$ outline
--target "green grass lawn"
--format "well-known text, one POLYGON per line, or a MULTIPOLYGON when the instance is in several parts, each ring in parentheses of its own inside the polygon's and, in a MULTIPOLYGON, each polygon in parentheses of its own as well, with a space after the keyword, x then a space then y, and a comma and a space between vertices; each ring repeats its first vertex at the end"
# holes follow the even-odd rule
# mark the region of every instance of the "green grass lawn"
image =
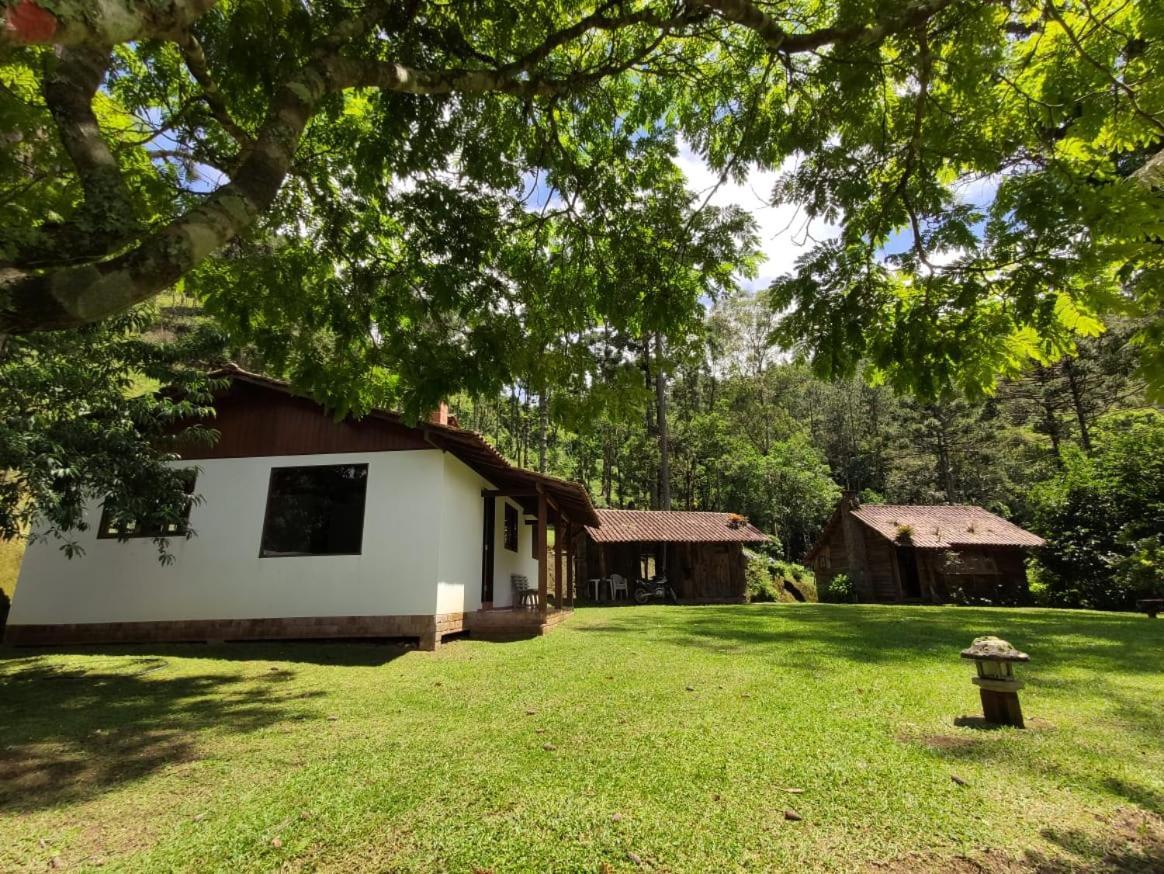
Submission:
POLYGON ((204 870, 465 871, 773 870, 966 871, 1164 871, 1164 620, 1089 612, 812 605, 584 609, 545 638, 513 643, 451 642, 434 654, 370 644, 247 644, 49 651, 0 650, 0 869, 204 870), (980 713, 971 665, 957 658, 960 649, 983 633, 998 633, 1031 654, 1022 701, 1031 730, 990 730, 959 718, 980 713))

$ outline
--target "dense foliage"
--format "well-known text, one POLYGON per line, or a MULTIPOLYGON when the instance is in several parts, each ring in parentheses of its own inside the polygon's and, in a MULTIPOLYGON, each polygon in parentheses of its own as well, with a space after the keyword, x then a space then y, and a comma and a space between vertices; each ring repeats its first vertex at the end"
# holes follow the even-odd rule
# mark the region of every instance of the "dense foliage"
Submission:
MULTIPOLYGON (((455 400, 462 424, 484 431, 505 453, 526 464, 587 483, 600 504, 621 507, 660 507, 668 490, 673 508, 737 511, 777 538, 776 554, 798 561, 814 542, 843 488, 855 490, 865 502, 979 504, 1049 538, 1040 575, 1056 604, 1128 607, 1131 593, 1159 574, 1160 507, 1157 451, 1159 414, 1144 405, 1144 387, 1133 371, 1132 327, 1114 322, 1101 338, 1084 342, 1076 353, 1003 382, 994 396, 976 403, 950 394, 926 402, 856 378, 824 381, 784 353, 773 338, 764 297, 740 294, 719 303, 684 348, 673 344, 662 363, 638 353, 638 380, 590 386, 588 402, 574 395, 540 397, 519 383, 503 397, 455 400), (654 370, 664 374, 667 430, 658 427, 654 370), (576 416, 578 408, 614 396, 620 400, 592 417, 576 416), (669 455, 670 490, 662 489, 662 455, 669 455)), ((778 594, 752 567, 754 598, 778 594)), ((841 582, 830 597, 844 600, 853 594, 841 582)))
MULTIPOLYGON (((79 549, 70 533, 98 523, 85 514, 86 504, 95 497, 104 498, 113 525, 135 522, 164 530, 167 525, 183 523, 190 499, 182 474, 165 463, 175 458, 177 436, 190 440, 211 439, 211 431, 178 423, 211 414, 209 388, 204 369, 189 365, 218 346, 219 337, 201 330, 176 341, 160 342, 141 333, 154 324, 154 313, 140 311, 67 334, 56 332, 8 338, 0 358, 0 532, 0 538, 8 539, 30 533, 57 539, 71 556, 79 549), (156 393, 157 385, 169 385, 174 391, 156 393)), ((165 537, 156 538, 162 558, 167 558, 165 537)))
MULTIPOLYGON (((796 305, 781 329, 825 374, 844 377, 865 361, 893 383, 934 397, 953 385, 976 394, 1028 361, 1054 362, 1099 328, 1098 313, 1145 319, 1135 331, 1149 373, 1160 382, 1164 134, 1164 13, 1159 0, 831 2, 812 0, 638 0, 451 3, 329 0, 310 4, 256 0, 128 0, 118 3, 6 1, 0 37, 0 117, 6 137, 0 164, 0 330, 19 333, 81 324, 122 310, 180 282, 199 295, 241 342, 255 343, 286 376, 342 405, 359 406, 362 386, 396 389, 415 413, 451 389, 493 390, 513 378, 512 362, 537 362, 541 325, 578 333, 652 320, 665 335, 681 330, 687 309, 665 305, 671 290, 636 287, 641 259, 685 254, 695 217, 677 222, 668 169, 680 138, 724 178, 742 179, 752 167, 782 172, 773 199, 801 203, 807 216, 840 226, 840 237, 820 242, 775 289, 775 306, 796 305), (661 192, 644 223, 633 204, 644 192, 661 192)), ((566 357, 550 356, 534 383, 555 383, 566 357)))
POLYGON ((1097 421, 1093 434, 1094 450, 1090 455, 1075 447, 1065 455, 1063 472, 1037 487, 1034 500, 1034 523, 1049 541, 1040 556, 1041 580, 1046 584, 1049 601, 1054 605, 1106 609, 1131 609, 1137 597, 1164 597, 1164 416, 1156 411, 1111 414, 1097 421))

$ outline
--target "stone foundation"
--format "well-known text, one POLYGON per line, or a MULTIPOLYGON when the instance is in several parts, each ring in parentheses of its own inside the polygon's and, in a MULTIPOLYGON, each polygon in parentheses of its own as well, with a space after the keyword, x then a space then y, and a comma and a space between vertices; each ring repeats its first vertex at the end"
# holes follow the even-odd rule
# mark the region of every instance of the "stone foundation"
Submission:
POLYGON ((416 638, 422 650, 436 649, 444 635, 465 631, 464 613, 450 613, 433 616, 409 615, 189 620, 173 620, 72 624, 7 625, 3 641, 9 645, 39 645, 229 641, 344 638, 416 638))

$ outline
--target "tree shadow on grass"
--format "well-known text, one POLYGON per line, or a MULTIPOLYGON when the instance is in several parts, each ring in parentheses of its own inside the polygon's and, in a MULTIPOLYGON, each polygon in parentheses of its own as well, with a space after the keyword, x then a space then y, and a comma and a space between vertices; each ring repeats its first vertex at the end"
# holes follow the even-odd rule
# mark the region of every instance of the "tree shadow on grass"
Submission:
POLYGON ((1028 852, 1027 860, 1038 874, 1066 874, 1070 872, 1087 872, 1091 874, 1126 874, 1164 871, 1164 818, 1138 811, 1118 810, 1111 817, 1102 817, 1103 827, 1096 833, 1075 829, 1046 828, 1042 830, 1043 837, 1070 855, 1049 858, 1038 853, 1028 852))
MULTIPOLYGON (((991 608, 896 607, 877 605, 800 605, 776 607, 678 607, 667 611, 667 619, 644 631, 670 643, 722 652, 741 645, 754 652, 780 655, 794 650, 799 658, 815 655, 837 657, 864 664, 903 663, 924 657, 953 658, 977 636, 991 634, 1002 636, 1032 655, 1032 669, 1083 665, 1101 671, 1116 671, 1126 674, 1152 674, 1164 670, 1164 624, 1138 623, 1126 615, 1053 610, 1010 610, 991 608)), ((644 616, 631 611, 606 618, 604 624, 579 627, 582 632, 619 634, 643 626, 644 616)))
POLYGON ((167 676, 168 660, 153 654, 137 657, 114 656, 86 665, 64 667, 37 656, 0 658, 0 811, 25 811, 86 799, 116 786, 132 782, 164 768, 199 759, 196 734, 204 728, 248 733, 284 721, 315 717, 308 701, 324 693, 282 688, 290 674, 286 671, 244 677, 210 673, 180 676, 167 676))

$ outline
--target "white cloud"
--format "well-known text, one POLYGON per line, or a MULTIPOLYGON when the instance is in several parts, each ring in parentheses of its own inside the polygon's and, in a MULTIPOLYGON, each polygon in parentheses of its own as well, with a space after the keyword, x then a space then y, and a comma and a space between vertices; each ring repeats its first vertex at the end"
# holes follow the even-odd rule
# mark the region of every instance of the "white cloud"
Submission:
MULTIPOLYGON (((719 178, 686 143, 681 143, 677 163, 687 177, 689 187, 698 194, 700 204, 714 190, 709 203, 718 206, 736 205, 751 214, 756 222, 763 259, 756 279, 745 281, 744 286, 749 289, 765 288, 776 277, 793 271, 795 260, 810 249, 815 242, 837 236, 840 228, 822 221, 810 221, 799 206, 792 204, 773 204, 770 199, 779 171, 752 169, 742 184, 728 180, 715 189, 719 178)), ((789 158, 783 169, 791 169, 795 164, 795 158, 789 158)))

